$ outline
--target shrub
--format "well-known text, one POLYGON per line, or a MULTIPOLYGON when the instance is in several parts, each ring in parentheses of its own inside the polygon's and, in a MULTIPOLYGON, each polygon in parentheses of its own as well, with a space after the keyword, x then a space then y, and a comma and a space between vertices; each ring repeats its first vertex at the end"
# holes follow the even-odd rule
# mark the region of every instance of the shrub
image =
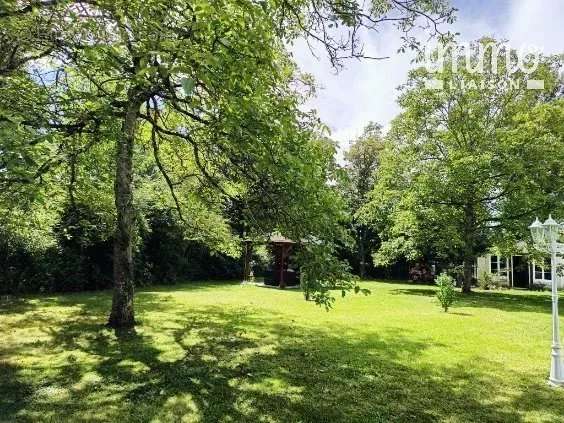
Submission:
POLYGON ((532 286, 532 290, 535 291, 541 291, 541 292, 546 290, 547 289, 546 285, 545 285, 541 283, 533 283, 532 286))
POLYGON ((436 273, 444 273, 450 275, 453 279, 456 286, 462 286, 464 279, 464 270, 462 265, 458 264, 449 263, 445 263, 445 265, 441 267, 441 270, 436 273))
MULTIPOLYGON (((58 220, 51 229, 52 239, 51 244, 37 246, 32 237, 24 237, 0 226, 0 295, 39 292, 55 292, 105 289, 112 286, 112 252, 113 216, 86 204, 78 203, 64 207, 58 220)), ((204 279, 230 279, 241 276, 242 270, 240 260, 214 251, 203 242, 185 239, 182 228, 175 219, 172 211, 153 208, 147 212, 147 223, 143 226, 140 218, 137 223, 138 250, 135 255, 136 265, 136 285, 204 279)), ((253 259, 258 263, 254 271, 261 271, 263 259, 254 254, 253 259)))
POLYGON ((479 276, 478 281, 478 285, 481 289, 488 290, 494 290, 501 289, 505 286, 507 289, 509 283, 505 277, 500 277, 497 273, 492 274, 486 271, 479 276))
POLYGON ((138 273, 137 280, 144 283, 169 284, 191 280, 212 279, 225 279, 240 278, 243 272, 241 260, 215 251, 202 242, 194 240, 186 239, 181 223, 177 221, 174 210, 165 210, 154 208, 146 212, 147 230, 141 234, 142 242, 139 252, 136 256, 138 273))
POLYGON ((447 274, 443 273, 437 277, 436 282, 438 288, 436 294, 439 301, 441 305, 445 312, 447 312, 449 307, 451 306, 454 301, 455 297, 455 290, 454 279, 447 274))
POLYGON ((31 240, 0 228, 0 270, 0 294, 17 294, 32 291, 36 291, 41 292, 49 289, 51 282, 49 275, 50 270, 41 259, 44 250, 40 248, 35 248, 31 240))
POLYGON ((495 288, 495 285, 494 280, 491 274, 491 273, 485 271, 479 276, 478 281, 478 285, 481 289, 488 290, 492 288, 495 288))
POLYGON ((79 203, 75 204, 68 204, 64 209, 57 224, 53 227, 53 233, 57 241, 57 250, 50 257, 45 256, 41 259, 49 264, 54 278, 51 290, 59 292, 64 291, 78 291, 104 289, 112 287, 112 254, 113 216, 88 204, 79 203))
POLYGON ((419 262, 410 268, 409 273, 409 277, 411 281, 418 283, 432 283, 434 279, 433 269, 427 263, 419 262))

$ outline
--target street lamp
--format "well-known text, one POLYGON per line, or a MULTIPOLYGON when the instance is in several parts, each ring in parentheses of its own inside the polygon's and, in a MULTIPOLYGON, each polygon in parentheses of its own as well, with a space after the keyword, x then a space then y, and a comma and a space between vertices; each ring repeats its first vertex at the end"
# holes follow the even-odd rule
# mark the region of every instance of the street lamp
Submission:
POLYGON ((549 379, 549 383, 555 386, 564 386, 564 368, 561 355, 561 350, 559 328, 557 282, 556 261, 558 246, 558 239, 561 226, 550 216, 543 224, 537 218, 529 227, 535 246, 540 249, 551 253, 551 273, 552 295, 552 324, 553 328, 551 354, 551 366, 549 379))

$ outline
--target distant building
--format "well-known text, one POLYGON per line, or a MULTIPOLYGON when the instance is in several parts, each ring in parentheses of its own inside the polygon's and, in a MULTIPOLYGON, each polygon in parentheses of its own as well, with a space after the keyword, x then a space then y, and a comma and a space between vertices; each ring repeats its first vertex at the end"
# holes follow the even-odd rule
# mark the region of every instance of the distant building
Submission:
MULTIPOLYGON (((527 255, 525 246, 521 246, 519 254, 508 256, 502 256, 494 254, 487 254, 478 258, 476 263, 474 275, 477 279, 485 273, 491 274, 495 281, 501 285, 511 288, 525 288, 530 289, 535 285, 541 284, 550 287, 552 283, 550 264, 550 258, 547 257, 544 261, 540 263, 533 260, 527 255)), ((564 288, 564 278, 557 276, 558 288, 564 288)), ((557 267, 564 265, 564 259, 561 257, 557 257, 557 267)))

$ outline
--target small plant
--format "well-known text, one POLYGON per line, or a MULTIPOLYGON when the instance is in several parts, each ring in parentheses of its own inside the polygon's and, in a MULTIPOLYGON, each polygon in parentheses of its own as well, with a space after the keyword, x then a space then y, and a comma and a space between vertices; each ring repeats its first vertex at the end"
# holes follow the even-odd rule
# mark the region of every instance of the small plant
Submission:
POLYGON ((491 273, 484 271, 480 276, 478 279, 478 284, 481 289, 488 290, 494 287, 494 281, 492 276, 491 273))
POLYGON ((451 306, 454 301, 455 297, 455 290, 454 279, 446 273, 442 273, 437 277, 436 282, 438 288, 436 294, 439 301, 441 305, 445 312, 447 312, 449 307, 451 306))
POLYGON ((547 288, 544 284, 540 283, 533 283, 532 286, 532 290, 535 291, 545 291, 546 287, 547 288))

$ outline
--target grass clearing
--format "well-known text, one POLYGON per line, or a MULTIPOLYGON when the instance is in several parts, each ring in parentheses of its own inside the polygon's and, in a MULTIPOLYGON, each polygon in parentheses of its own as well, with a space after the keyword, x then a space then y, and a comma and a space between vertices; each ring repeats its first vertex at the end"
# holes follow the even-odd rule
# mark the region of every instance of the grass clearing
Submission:
POLYGON ((227 283, 203 283, 139 290, 135 303, 139 325, 134 333, 118 335, 103 327, 112 297, 108 292, 3 299, 0 304, 0 421, 21 421, 290 422, 503 422, 564 422, 564 391, 547 387, 550 346, 550 294, 524 291, 479 292, 459 297, 449 313, 444 313, 435 300, 433 287, 371 281, 363 284, 373 292, 370 296, 351 295, 337 301, 335 308, 329 312, 304 301, 300 291, 284 291, 227 283))

